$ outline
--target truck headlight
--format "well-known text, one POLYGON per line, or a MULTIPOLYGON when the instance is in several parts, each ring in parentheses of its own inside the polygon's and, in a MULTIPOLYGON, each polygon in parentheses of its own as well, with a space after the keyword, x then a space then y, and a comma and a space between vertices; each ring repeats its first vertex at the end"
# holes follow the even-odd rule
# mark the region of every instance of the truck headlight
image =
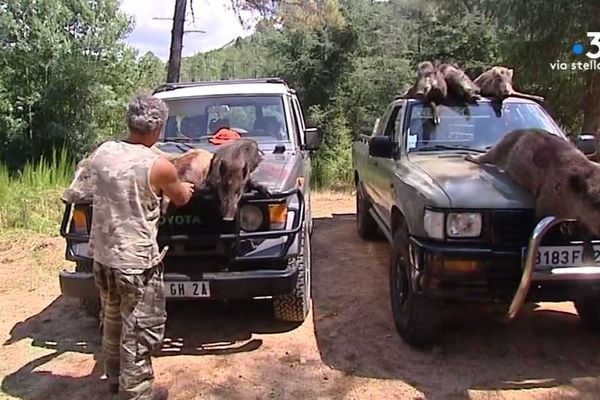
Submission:
POLYGON ((244 205, 240 211, 240 225, 243 230, 247 232, 255 231, 259 229, 263 223, 264 218, 263 213, 259 207, 252 205, 244 205))
POLYGON ((424 228, 429 237, 442 240, 444 239, 444 213, 429 210, 425 210, 424 219, 424 228))
POLYGON ((447 215, 446 232, 449 237, 477 237, 481 234, 482 226, 482 217, 480 213, 450 213, 447 215))

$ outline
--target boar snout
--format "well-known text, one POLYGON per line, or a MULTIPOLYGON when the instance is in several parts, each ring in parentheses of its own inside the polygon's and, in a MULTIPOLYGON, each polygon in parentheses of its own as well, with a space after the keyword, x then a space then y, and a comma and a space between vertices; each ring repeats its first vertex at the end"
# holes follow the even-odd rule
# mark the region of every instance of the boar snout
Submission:
POLYGON ((222 219, 225 221, 233 221, 237 212, 238 204, 241 198, 241 188, 239 193, 233 193, 235 194, 227 193, 223 193, 221 196, 221 209, 222 219))

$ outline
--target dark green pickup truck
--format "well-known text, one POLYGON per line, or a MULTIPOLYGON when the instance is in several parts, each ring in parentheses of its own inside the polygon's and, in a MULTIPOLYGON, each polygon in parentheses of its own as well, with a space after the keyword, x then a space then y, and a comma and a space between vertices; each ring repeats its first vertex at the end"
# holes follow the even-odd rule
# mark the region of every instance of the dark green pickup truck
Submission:
MULTIPOLYGON (((508 98, 501 105, 484 98, 469 106, 448 104, 440 106, 441 124, 433 125, 430 107, 415 99, 398 99, 392 102, 369 134, 359 134, 352 148, 356 189, 358 234, 364 239, 387 238, 392 247, 390 269, 391 304, 397 329, 405 341, 413 345, 427 345, 438 341, 442 320, 442 307, 449 302, 470 301, 495 303, 507 306, 506 320, 516 316, 524 302, 551 301, 573 301, 583 322, 589 327, 600 331, 600 268, 596 265, 582 265, 582 246, 576 221, 549 216, 540 220, 534 217, 534 198, 497 168, 479 166, 464 159, 465 155, 484 152, 512 130, 522 128, 541 128, 568 140, 557 124, 540 105, 525 99, 508 98)), ((592 136, 581 136, 577 143, 585 154, 596 151, 592 136)), ((600 241, 593 240, 596 258, 600 259, 600 241)))

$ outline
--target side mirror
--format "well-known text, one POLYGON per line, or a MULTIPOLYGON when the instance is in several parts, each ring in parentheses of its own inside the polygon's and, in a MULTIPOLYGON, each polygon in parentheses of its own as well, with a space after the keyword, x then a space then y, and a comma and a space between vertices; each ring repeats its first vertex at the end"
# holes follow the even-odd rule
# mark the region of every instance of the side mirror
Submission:
POLYGON ((369 155, 374 157, 387 158, 392 158, 393 150, 393 144, 391 138, 386 136, 377 136, 370 139, 369 144, 369 155))
POLYGON ((319 128, 314 127, 312 128, 306 128, 304 132, 305 136, 305 141, 304 150, 313 151, 318 150, 321 144, 322 132, 319 128))
POLYGON ((597 145, 596 136, 589 134, 582 134, 577 137, 574 141, 574 145, 581 151, 582 151, 584 155, 589 156, 594 155, 597 151, 597 145))

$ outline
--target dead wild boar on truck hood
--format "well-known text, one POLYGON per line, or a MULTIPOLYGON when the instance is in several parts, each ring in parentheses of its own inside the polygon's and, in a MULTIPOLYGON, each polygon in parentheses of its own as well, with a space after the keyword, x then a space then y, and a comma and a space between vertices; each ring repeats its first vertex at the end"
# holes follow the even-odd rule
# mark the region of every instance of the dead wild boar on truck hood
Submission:
POLYGON ((206 183, 216 191, 218 195, 223 220, 230 221, 234 219, 238 204, 244 192, 251 189, 255 189, 262 193, 267 193, 267 189, 261 185, 254 182, 250 177, 251 173, 257 168, 262 159, 257 143, 251 139, 238 139, 221 145, 220 145, 214 153, 211 164, 206 183))
POLYGON ((567 140, 542 130, 532 129, 520 129, 509 133, 486 153, 477 156, 469 155, 465 158, 475 163, 496 165, 517 183, 524 187, 535 199, 535 212, 538 219, 548 216, 577 219, 585 234, 590 234, 600 239, 600 165, 589 160, 583 153, 567 140))
MULTIPOLYGON (((203 149, 195 148, 180 154, 175 154, 164 152, 155 146, 149 148, 155 153, 168 159, 176 168, 179 180, 193 183, 196 190, 205 184, 209 170, 211 161, 213 157, 213 153, 203 149)), ((163 193, 162 197, 161 214, 166 215, 170 204, 170 199, 163 193)))

